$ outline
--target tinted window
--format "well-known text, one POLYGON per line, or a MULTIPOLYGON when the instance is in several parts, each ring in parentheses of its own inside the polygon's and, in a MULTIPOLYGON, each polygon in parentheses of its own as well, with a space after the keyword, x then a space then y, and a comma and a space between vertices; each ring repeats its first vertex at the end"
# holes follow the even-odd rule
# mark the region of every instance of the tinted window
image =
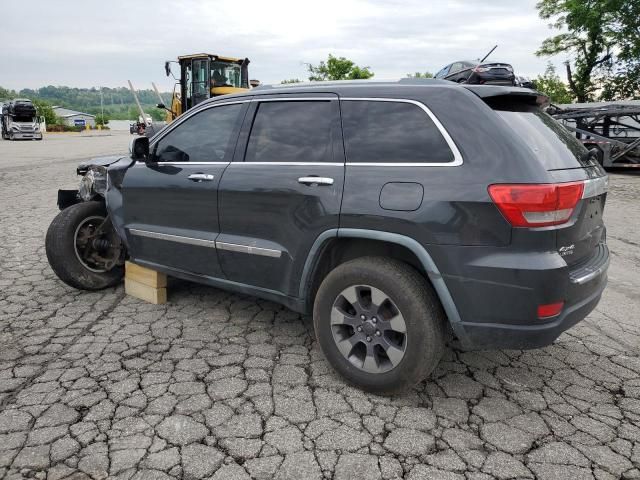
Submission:
POLYGON ((384 163, 441 163, 453 161, 454 157, 452 152, 442 135, 425 111, 413 104, 396 102, 364 101, 343 101, 341 105, 347 162, 384 163))
POLYGON ((455 62, 457 63, 452 64, 451 69, 449 73, 454 73, 459 71, 463 69, 464 68, 463 63, 459 62, 455 62))
POLYGON ((524 141, 548 170, 580 167, 588 165, 588 151, 574 135, 549 115, 535 107, 522 105, 513 105, 507 108, 496 111, 506 122, 524 141))
POLYGON ((435 74, 435 78, 439 78, 444 76, 448 73, 450 66, 451 65, 448 65, 435 74))
POLYGON ((332 129, 333 107, 330 101, 283 101, 281 102, 266 102, 260 103, 254 119, 245 157, 245 162, 332 162, 332 129))
POLYGON ((232 134, 237 124, 239 114, 242 108, 242 104, 234 104, 207 109, 186 120, 161 139, 155 146, 155 160, 161 162, 216 162, 229 160, 226 156, 231 153, 232 141, 232 134))

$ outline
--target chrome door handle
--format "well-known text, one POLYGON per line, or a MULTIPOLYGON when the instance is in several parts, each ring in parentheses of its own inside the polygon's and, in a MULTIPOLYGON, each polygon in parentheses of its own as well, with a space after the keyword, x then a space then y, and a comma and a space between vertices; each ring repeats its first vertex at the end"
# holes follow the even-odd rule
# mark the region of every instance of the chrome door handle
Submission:
POLYGON ((215 176, 211 174, 197 173, 195 174, 189 174, 188 179, 196 182, 209 181, 213 181, 215 177, 215 176))
POLYGON ((298 182, 302 184, 309 185, 333 185, 335 179, 326 177, 309 176, 307 177, 302 177, 298 178, 298 182))

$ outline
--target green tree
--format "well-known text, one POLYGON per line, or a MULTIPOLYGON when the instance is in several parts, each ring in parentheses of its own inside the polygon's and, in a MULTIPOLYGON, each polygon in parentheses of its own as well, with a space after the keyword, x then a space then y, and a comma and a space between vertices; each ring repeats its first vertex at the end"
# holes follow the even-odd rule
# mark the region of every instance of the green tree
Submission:
POLYGON ((96 116, 95 121, 96 121, 96 125, 107 125, 109 122, 109 117, 108 113, 103 114, 99 112, 96 116))
POLYGON ((36 108, 39 117, 44 117, 46 125, 54 125, 58 123, 58 118, 55 113, 52 107, 48 102, 41 100, 36 99, 32 99, 32 102, 36 108))
POLYGON ((533 82, 535 89, 547 95, 552 103, 557 104, 564 104, 571 103, 573 98, 566 84, 559 77, 554 66, 549 62, 545 71, 544 75, 539 75, 533 82))
POLYGON ((434 78, 434 75, 430 72, 426 71, 428 72, 416 72, 413 74, 407 74, 407 77, 410 78, 434 78))
POLYGON ((17 95, 15 91, 4 88, 0 86, 0 100, 9 100, 13 99, 17 97, 17 95))
POLYGON ((605 100, 622 99, 640 99, 640 0, 629 0, 622 3, 619 7, 618 13, 620 20, 614 27, 613 35, 617 47, 615 57, 617 61, 604 77, 599 80, 602 88, 602 93, 601 97, 605 100))
POLYGON ((369 70, 369 67, 359 67, 352 61, 344 57, 335 57, 330 53, 326 62, 322 61, 316 66, 307 63, 310 81, 342 80, 365 79, 373 77, 374 73, 369 70))
POLYGON ((155 108, 151 108, 145 109, 145 113, 146 113, 152 117, 153 121, 161 121, 165 120, 166 116, 166 111, 153 107, 155 108))
POLYGON ((609 77, 612 71, 616 71, 622 77, 621 84, 629 80, 636 71, 634 66, 639 62, 640 42, 640 0, 541 0, 537 5, 540 17, 551 22, 551 27, 563 32, 544 40, 536 55, 547 56, 563 53, 572 55, 574 59, 573 66, 567 61, 566 66, 569 89, 579 102, 593 100, 602 82, 595 81, 595 77, 602 75, 609 77), (619 67, 627 63, 626 69, 619 67))

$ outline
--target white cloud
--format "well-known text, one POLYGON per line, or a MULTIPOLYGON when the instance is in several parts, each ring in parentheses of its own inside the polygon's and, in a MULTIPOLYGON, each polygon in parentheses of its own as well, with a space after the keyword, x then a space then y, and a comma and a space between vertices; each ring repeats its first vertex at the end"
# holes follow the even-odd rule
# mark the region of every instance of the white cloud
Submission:
MULTIPOLYGON (((4 5, 0 33, 0 85, 11 88, 36 87, 50 84, 76 86, 125 86, 128 78, 139 88, 148 88, 153 80, 165 90, 172 89, 172 81, 164 77, 163 62, 179 55, 203 51, 251 58, 250 76, 271 84, 292 77, 306 78, 305 62, 317 63, 330 53, 347 56, 358 64, 371 67, 378 78, 397 78, 416 71, 436 71, 453 60, 481 58, 494 44, 500 45, 491 58, 512 63, 518 73, 532 77, 543 72, 547 61, 533 55, 541 42, 550 32, 535 10, 535 0, 474 0, 439 2, 420 0, 399 1, 327 0, 312 3, 298 0, 250 1, 200 0, 137 2, 129 0, 77 0, 69 1, 31 0, 25 3, 11 2, 4 5)), ((562 58, 553 60, 558 65, 562 58)))

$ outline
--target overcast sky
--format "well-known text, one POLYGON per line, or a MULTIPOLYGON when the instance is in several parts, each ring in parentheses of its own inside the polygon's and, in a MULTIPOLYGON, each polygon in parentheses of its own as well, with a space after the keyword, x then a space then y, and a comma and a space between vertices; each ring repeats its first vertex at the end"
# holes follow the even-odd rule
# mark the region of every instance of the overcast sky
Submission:
MULTIPOLYGON (((12 0, 3 2, 0 18, 0 86, 11 88, 35 88, 47 85, 126 87, 128 78, 139 88, 149 88, 152 80, 164 91, 172 90, 173 82, 164 76, 164 61, 188 53, 203 52, 250 58, 250 77, 259 79, 264 83, 275 83, 291 78, 307 79, 304 62, 316 63, 331 54, 352 58, 358 65, 370 67, 380 79, 399 78, 416 71, 436 71, 451 61, 481 57, 496 43, 499 47, 489 59, 510 62, 519 75, 534 76, 544 71, 547 60, 533 55, 543 39, 552 33, 545 22, 538 18, 534 0, 453 0, 442 2, 423 0, 326 0, 311 2, 300 0, 243 1, 191 0, 177 1, 95 0, 12 0)), ((555 57, 553 61, 558 67, 565 58, 555 57)))

